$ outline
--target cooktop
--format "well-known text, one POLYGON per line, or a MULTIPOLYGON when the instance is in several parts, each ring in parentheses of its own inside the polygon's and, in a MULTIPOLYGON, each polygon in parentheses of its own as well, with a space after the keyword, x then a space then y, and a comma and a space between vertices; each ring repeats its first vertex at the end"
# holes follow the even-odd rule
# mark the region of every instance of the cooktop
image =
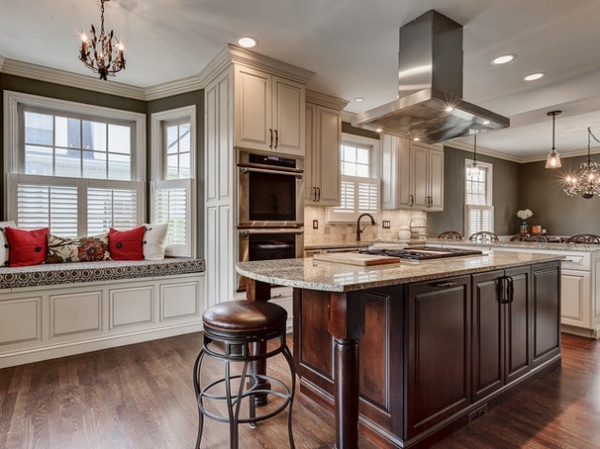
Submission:
POLYGON ((482 255, 482 252, 478 250, 451 248, 425 247, 406 247, 401 249, 395 248, 371 248, 359 251, 361 253, 377 255, 384 255, 398 257, 403 259, 420 260, 440 259, 441 258, 465 256, 478 255, 482 255))

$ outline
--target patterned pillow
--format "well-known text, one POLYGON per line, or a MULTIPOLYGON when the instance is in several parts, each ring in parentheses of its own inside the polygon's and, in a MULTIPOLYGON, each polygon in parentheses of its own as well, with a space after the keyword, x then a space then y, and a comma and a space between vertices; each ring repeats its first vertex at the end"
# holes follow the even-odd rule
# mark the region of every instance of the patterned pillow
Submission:
POLYGON ((16 227, 14 221, 4 221, 0 223, 0 266, 7 266, 9 262, 9 249, 8 240, 4 231, 6 227, 10 227, 14 228, 16 227))
POLYGON ((108 234, 104 233, 99 235, 77 239, 66 238, 50 234, 48 234, 48 253, 46 263, 82 262, 93 261, 111 260, 110 253, 108 247, 108 234))

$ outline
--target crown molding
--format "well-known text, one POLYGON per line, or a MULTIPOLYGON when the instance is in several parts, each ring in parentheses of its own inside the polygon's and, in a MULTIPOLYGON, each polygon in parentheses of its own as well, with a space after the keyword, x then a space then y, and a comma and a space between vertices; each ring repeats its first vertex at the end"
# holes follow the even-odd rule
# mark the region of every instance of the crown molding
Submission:
MULTIPOLYGON (((522 163, 524 162, 523 158, 518 157, 509 155, 493 150, 483 147, 477 146, 477 154, 480 154, 492 157, 517 163, 522 163)), ((472 153, 473 147, 470 145, 459 142, 442 142, 444 147, 449 147, 472 153)))
POLYGON ((317 104, 323 106, 332 108, 340 111, 344 109, 349 102, 345 100, 326 94, 306 89, 305 97, 307 102, 317 104))
POLYGON ((198 74, 190 77, 178 80, 163 83, 149 87, 144 90, 145 100, 149 101, 195 91, 200 90, 204 87, 198 74))
POLYGON ((116 82, 109 83, 83 75, 24 62, 10 59, 5 59, 1 69, 3 73, 11 75, 20 76, 46 82, 103 93, 105 94, 121 96, 141 100, 146 100, 146 96, 142 88, 116 82))
POLYGON ((0 72, 2 72, 2 69, 5 59, 1 54, 0 56, 0 72))
POLYGON ((263 71, 279 76, 285 77, 290 80, 305 84, 315 75, 315 72, 262 55, 242 48, 232 44, 228 44, 199 74, 200 82, 201 86, 206 86, 225 69, 231 64, 237 64, 263 71))

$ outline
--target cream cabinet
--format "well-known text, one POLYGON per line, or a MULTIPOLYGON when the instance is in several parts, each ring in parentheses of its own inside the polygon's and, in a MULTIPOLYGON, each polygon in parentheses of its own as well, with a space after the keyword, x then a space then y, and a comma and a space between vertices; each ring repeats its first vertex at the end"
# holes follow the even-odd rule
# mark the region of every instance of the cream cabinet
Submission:
POLYGON ((429 211, 442 211, 444 207, 444 159, 443 150, 433 146, 415 143, 407 139, 382 134, 381 142, 382 152, 382 209, 409 209, 429 211))
POLYGON ((348 104, 345 100, 307 90, 306 116, 305 161, 305 201, 307 205, 328 206, 338 206, 340 202, 340 156, 342 125, 341 110, 348 104))
POLYGON ((260 70, 243 66, 236 66, 235 73, 235 146, 254 150, 269 151, 298 156, 304 156, 304 133, 305 119, 304 115, 305 93, 305 88, 304 84, 276 76, 260 70))

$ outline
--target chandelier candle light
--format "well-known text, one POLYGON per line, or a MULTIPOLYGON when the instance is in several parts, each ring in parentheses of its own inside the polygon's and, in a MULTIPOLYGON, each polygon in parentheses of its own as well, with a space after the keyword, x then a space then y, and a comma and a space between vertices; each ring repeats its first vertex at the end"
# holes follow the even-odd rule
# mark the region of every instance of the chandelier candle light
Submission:
POLYGON ((86 33, 82 33, 81 38, 80 56, 79 58, 86 66, 99 75, 99 78, 106 81, 108 76, 114 76, 116 72, 125 69, 124 48, 123 43, 117 40, 113 30, 107 35, 104 29, 104 3, 111 0, 101 0, 101 23, 100 34, 96 36, 96 29, 92 23, 90 31, 91 35, 91 41, 86 33))
POLYGON ((600 142, 593 134, 590 128, 588 128, 587 162, 581 162, 578 175, 572 176, 567 176, 565 180, 566 187, 562 190, 570 197, 580 196, 585 199, 590 199, 595 195, 600 197, 600 168, 599 164, 591 160, 590 150, 591 138, 600 143, 600 142))

